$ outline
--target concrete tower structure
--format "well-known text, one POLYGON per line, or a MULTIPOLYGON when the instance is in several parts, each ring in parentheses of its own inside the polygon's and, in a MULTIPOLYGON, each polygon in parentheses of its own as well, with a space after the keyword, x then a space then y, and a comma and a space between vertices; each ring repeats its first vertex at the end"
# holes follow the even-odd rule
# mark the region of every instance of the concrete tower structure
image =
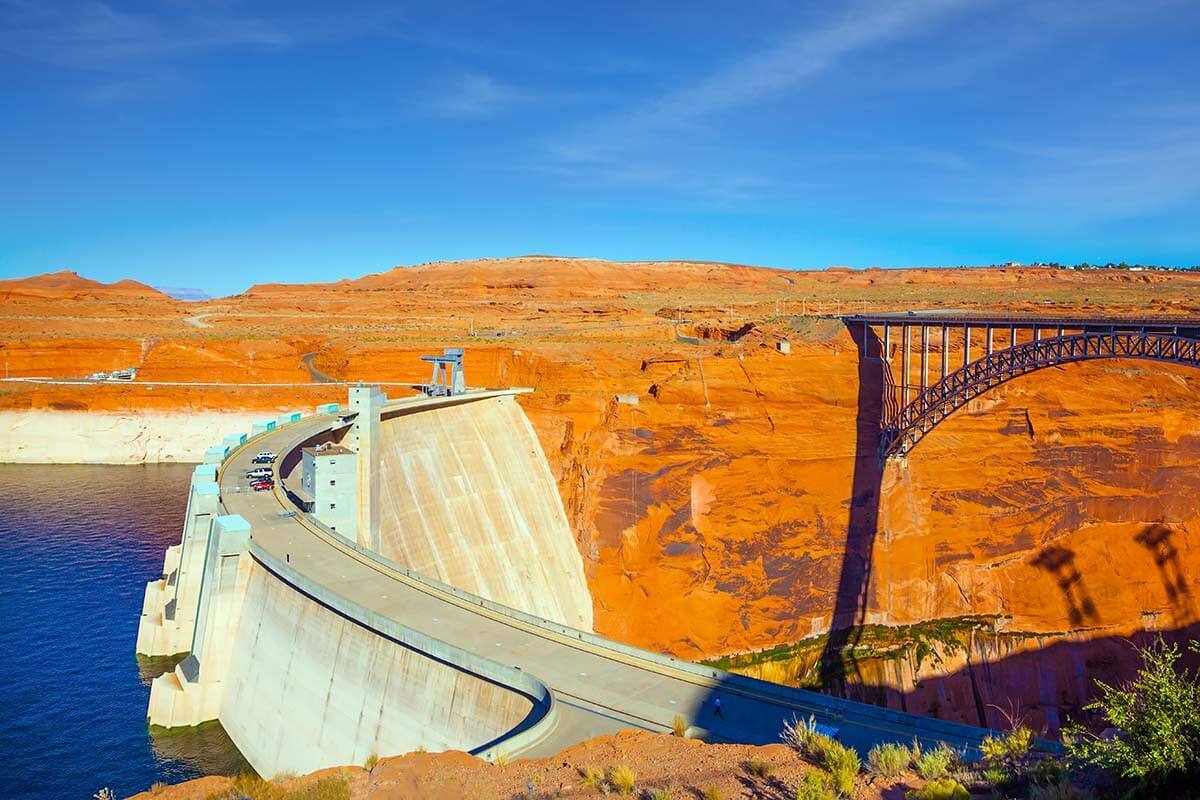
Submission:
POLYGON ((376 386, 356 386, 349 390, 349 408, 358 415, 346 440, 356 453, 357 485, 358 502, 357 509, 356 541, 362 546, 376 552, 380 551, 380 495, 379 491, 380 469, 380 420, 382 406, 386 399, 382 391, 376 386))

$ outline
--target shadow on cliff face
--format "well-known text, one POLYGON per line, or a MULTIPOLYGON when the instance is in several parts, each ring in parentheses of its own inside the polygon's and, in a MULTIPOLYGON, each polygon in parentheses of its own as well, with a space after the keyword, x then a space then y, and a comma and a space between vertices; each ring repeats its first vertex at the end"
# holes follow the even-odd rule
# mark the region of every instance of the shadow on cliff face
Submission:
POLYGON ((1200 662, 1200 655, 1187 648, 1187 642, 1200 639, 1200 622, 1163 631, 1140 631, 1128 637, 1112 636, 1083 640, 1060 640, 1042 647, 1037 641, 978 642, 973 645, 966 667, 942 676, 925 677, 905 692, 882 685, 862 686, 863 699, 892 708, 969 724, 1008 729, 1007 715, 1021 719, 1036 731, 1055 738, 1067 724, 1097 722, 1083 707, 1098 696, 1097 679, 1114 686, 1133 678, 1141 663, 1138 648, 1150 646, 1160 635, 1166 643, 1179 643, 1184 655, 1179 666, 1194 667, 1200 662))
POLYGON ((845 649, 853 646, 864 621, 871 571, 871 555, 878 528, 882 466, 880 455, 880 425, 886 376, 880 340, 868 326, 848 326, 859 353, 856 431, 856 447, 847 532, 830 625, 830 633, 819 663, 820 682, 830 691, 845 692, 846 682, 856 682, 860 676, 846 674, 845 649))
POLYGON ((1135 537, 1135 541, 1143 546, 1151 553, 1177 624, 1186 624, 1196 620, 1196 608, 1181 565, 1178 549, 1171 540, 1175 535, 1175 531, 1167 525, 1160 523, 1155 523, 1148 526, 1135 537))
POLYGON ((1092 623, 1098 622, 1099 618, 1094 604, 1084 584, 1082 574, 1075 565, 1075 554, 1072 550, 1056 545, 1049 545, 1041 550, 1030 562, 1034 566, 1046 571, 1053 576, 1062 594, 1067 607, 1068 617, 1073 626, 1081 625, 1085 621, 1092 623))

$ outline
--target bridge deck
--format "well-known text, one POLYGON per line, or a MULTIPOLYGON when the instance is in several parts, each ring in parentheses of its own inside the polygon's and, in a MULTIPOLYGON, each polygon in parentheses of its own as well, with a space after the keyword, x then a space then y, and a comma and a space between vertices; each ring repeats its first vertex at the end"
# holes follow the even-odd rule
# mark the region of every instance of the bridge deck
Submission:
MULTIPOLYGON (((710 741, 775 742, 783 720, 812 714, 823 724, 838 728, 843 742, 864 749, 879 741, 940 740, 959 748, 975 747, 986 731, 778 686, 692 665, 673 667, 671 659, 552 625, 540 626, 517 614, 508 616, 402 577, 397 571, 320 532, 275 492, 253 492, 244 477, 257 450, 269 449, 279 453, 299 440, 337 425, 337 417, 318 417, 271 431, 250 441, 225 461, 220 477, 221 501, 227 513, 240 514, 252 525, 254 542, 313 582, 361 606, 453 646, 523 669, 546 684, 554 694, 559 712, 552 733, 525 755, 546 755, 586 738, 630 727, 669 730, 675 714, 683 714, 693 726, 706 730, 710 741), (714 717, 711 700, 715 692, 722 698, 723 717, 714 717)), ((412 409, 436 404, 427 400, 415 400, 412 409)))
POLYGON ((844 322, 871 325, 982 326, 1051 329, 1060 327, 1070 330, 1133 330, 1164 331, 1177 329, 1200 330, 1200 318, 1192 316, 1141 316, 1097 315, 1088 316, 1041 314, 1017 314, 1011 315, 965 312, 959 309, 923 310, 843 315, 844 322))

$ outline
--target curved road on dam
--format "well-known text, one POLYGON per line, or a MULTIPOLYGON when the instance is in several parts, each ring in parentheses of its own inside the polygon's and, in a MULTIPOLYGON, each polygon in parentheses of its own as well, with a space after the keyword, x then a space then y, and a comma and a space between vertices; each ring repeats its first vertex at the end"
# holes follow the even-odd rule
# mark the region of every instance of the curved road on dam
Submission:
MULTIPOLYGON (((762 744, 777 741, 784 721, 813 714, 819 724, 837 730, 838 739, 863 751, 879 741, 944 741, 957 748, 975 750, 987 730, 916 716, 765 682, 652 653, 505 608, 414 574, 340 537, 298 509, 279 491, 252 492, 244 476, 258 450, 278 452, 277 466, 304 441, 346 424, 336 416, 317 416, 254 437, 224 460, 219 476, 221 502, 228 513, 242 515, 252 526, 253 543, 324 591, 455 648, 522 671, 546 685, 554 698, 554 712, 533 744, 525 742, 508 755, 545 756, 584 739, 630 727, 659 731, 670 730, 675 715, 683 714, 697 734, 708 740, 762 744), (720 696, 723 715, 715 716, 713 699, 720 696)), ((407 398, 385 404, 382 415, 417 412, 450 402, 461 403, 515 392, 477 392, 453 398, 407 398)))

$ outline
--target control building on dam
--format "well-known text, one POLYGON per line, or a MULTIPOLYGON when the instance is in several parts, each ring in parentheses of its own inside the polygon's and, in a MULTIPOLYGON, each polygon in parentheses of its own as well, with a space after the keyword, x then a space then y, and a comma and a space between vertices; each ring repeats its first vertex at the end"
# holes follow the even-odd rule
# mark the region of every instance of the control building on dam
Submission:
POLYGON ((147 585, 136 650, 147 656, 183 655, 174 670, 153 680, 147 717, 152 725, 177 728, 217 720, 259 774, 302 773, 416 750, 464 750, 486 758, 549 754, 583 739, 629 727, 668 732, 677 714, 688 720, 691 734, 713 741, 776 742, 785 721, 810 716, 844 742, 863 750, 880 741, 942 741, 966 750, 977 747, 986 731, 750 679, 618 643, 592 633, 592 608, 582 561, 541 446, 516 397, 528 389, 467 389, 462 377, 462 351, 450 350, 434 360, 434 380, 415 396, 389 400, 372 385, 350 388, 348 406, 323 405, 312 416, 293 413, 262 421, 212 447, 192 476, 180 544, 167 549, 162 578, 147 585), (275 452, 273 488, 255 492, 247 475, 259 451, 275 452), (712 713, 718 695, 724 714, 712 713))

